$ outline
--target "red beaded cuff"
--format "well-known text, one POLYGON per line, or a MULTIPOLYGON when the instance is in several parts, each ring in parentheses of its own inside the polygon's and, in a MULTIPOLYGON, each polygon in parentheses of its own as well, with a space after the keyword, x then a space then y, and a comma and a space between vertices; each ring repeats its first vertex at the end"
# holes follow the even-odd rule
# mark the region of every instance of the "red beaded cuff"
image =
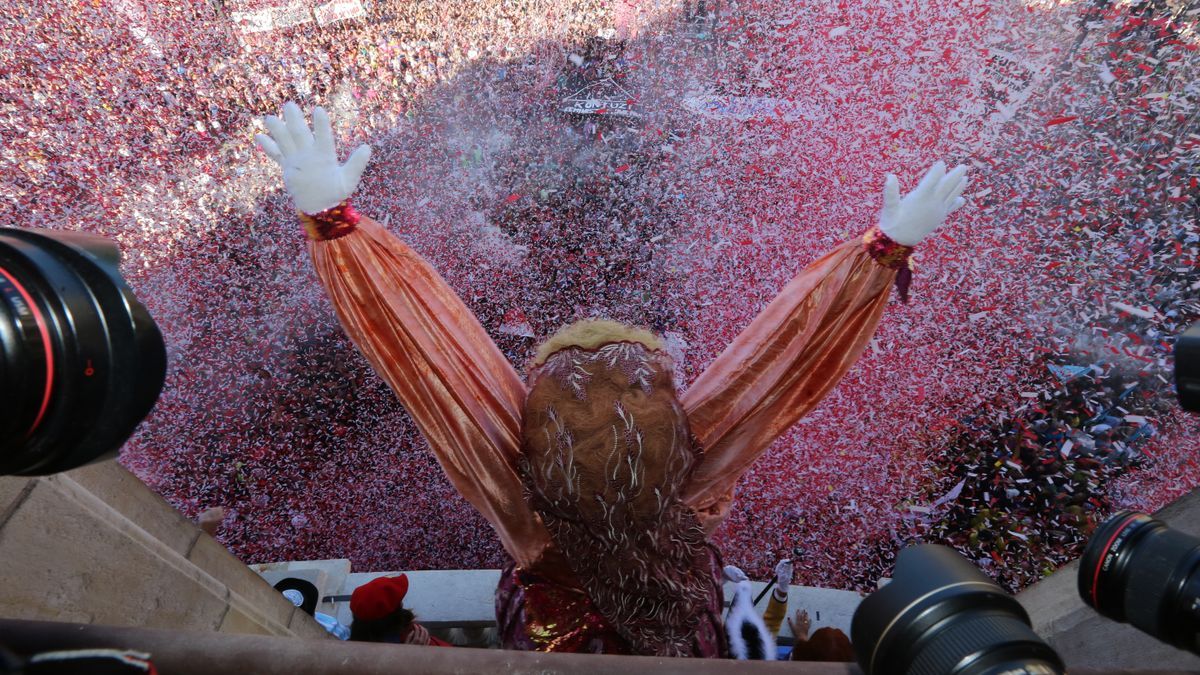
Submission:
POLYGON ((301 221, 310 239, 317 241, 331 240, 345 236, 354 231, 360 219, 359 215, 347 199, 336 206, 316 214, 309 215, 302 212, 298 212, 301 221))
POLYGON ((895 284, 902 302, 908 302, 908 290, 911 283, 913 267, 911 256, 914 247, 899 244, 888 237, 876 226, 869 229, 863 237, 863 244, 866 251, 878 264, 898 271, 895 284))
POLYGON ((893 269, 901 269, 907 265, 914 247, 902 245, 892 240, 883 233, 877 225, 868 230, 863 237, 863 242, 865 249, 878 264, 893 269))

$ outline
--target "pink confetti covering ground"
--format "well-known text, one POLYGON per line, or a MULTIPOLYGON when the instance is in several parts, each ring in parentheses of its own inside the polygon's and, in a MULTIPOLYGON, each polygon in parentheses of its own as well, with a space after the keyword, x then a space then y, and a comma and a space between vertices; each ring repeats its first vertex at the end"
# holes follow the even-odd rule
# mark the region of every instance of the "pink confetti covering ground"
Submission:
POLYGON ((456 3, 456 10, 380 2, 369 20, 252 34, 238 47, 227 18, 200 4, 48 2, 0 10, 0 30, 13 49, 2 59, 21 85, 2 101, 1 196, 7 223, 81 228, 117 237, 125 247, 127 275, 166 333, 172 366, 160 404, 123 452, 121 461, 188 515, 218 504, 231 510, 220 538, 247 562, 348 556, 358 570, 497 567, 504 557, 489 527, 449 486, 407 417, 340 332, 315 279, 273 167, 250 143, 254 118, 294 98, 328 105, 348 144, 368 140, 377 150, 356 201, 360 210, 389 225, 447 276, 516 364, 525 362, 538 340, 574 317, 605 315, 661 330, 683 352, 683 380, 691 381, 793 274, 829 248, 873 224, 885 172, 895 172, 907 188, 938 158, 972 166, 968 205, 920 252, 911 305, 893 303, 871 348, 826 401, 774 446, 743 480, 734 513, 717 537, 727 559, 760 576, 781 556, 799 554, 798 584, 869 587, 907 540, 950 540, 1014 588, 1070 558, 1095 517, 1119 506, 1155 509, 1200 483, 1197 423, 1179 411, 1169 390, 1169 339, 1197 316, 1199 11, 1175 2, 1147 14, 1120 2, 1101 12, 1085 2, 748 2, 722 7, 714 34, 689 6, 661 9, 577 0, 541 3, 537 13, 511 2, 456 3), (559 99, 610 75, 644 116, 636 123, 573 120, 557 110, 559 99), (1045 466, 1085 493, 1075 501, 1025 502, 1034 465, 1045 466), (583 46, 582 37, 611 26, 630 38, 624 50, 583 46), (1023 452, 995 450, 1038 419, 1050 420, 1023 452), (1046 364, 1096 367, 1065 386, 1046 364))

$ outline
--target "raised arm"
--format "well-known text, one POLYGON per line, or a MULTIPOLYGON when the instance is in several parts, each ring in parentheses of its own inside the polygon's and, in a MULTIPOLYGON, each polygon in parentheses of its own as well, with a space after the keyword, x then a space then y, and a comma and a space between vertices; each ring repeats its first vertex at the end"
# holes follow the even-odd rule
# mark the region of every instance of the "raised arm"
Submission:
POLYGON ((515 466, 520 436, 520 417, 526 389, 518 375, 465 304, 427 262, 374 221, 356 214, 348 201, 369 158, 371 149, 364 145, 357 149, 344 166, 338 166, 329 118, 319 106, 313 111, 314 130, 310 132, 299 108, 291 102, 284 108, 284 120, 265 118, 271 136, 259 135, 260 146, 282 167, 285 185, 295 202, 310 239, 310 250, 318 276, 328 293, 343 328, 376 371, 386 381, 416 423, 454 487, 493 525, 508 553, 524 568, 538 561, 550 546, 550 536, 536 514, 526 505, 515 466))
POLYGON ((912 248, 964 202, 960 195, 966 184, 965 166, 948 172, 940 161, 928 172, 916 189, 901 199, 897 177, 888 175, 879 225, 862 236, 840 246, 802 271, 694 382, 682 398, 692 432, 706 453, 684 492, 684 501, 697 512, 709 533, 718 526, 729 509, 735 483, 769 445, 811 409, 835 386, 865 348, 879 322, 894 282, 904 298, 910 276, 908 261, 912 248))

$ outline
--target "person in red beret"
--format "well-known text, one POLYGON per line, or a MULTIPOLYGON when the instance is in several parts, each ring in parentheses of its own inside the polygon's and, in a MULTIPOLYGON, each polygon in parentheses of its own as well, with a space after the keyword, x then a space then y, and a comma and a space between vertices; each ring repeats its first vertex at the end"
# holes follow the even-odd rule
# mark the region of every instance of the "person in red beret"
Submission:
POLYGON ((422 626, 416 622, 414 613, 403 606, 403 600, 408 590, 409 582, 405 574, 393 577, 379 577, 355 589, 351 597, 350 604, 353 620, 350 629, 350 641, 360 641, 446 647, 451 645, 433 636, 422 626))

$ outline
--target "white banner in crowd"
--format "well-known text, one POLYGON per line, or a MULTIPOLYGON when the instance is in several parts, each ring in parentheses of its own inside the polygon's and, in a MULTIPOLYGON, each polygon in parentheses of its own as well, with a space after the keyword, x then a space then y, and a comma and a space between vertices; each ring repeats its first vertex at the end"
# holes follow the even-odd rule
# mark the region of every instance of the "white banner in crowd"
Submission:
POLYGON ((1044 70, 1034 63, 1014 53, 991 47, 988 51, 988 59, 982 73, 980 87, 981 98, 988 103, 1000 122, 1005 122, 1011 119, 1030 97, 1040 80, 1039 72, 1044 70))
POLYGON ((304 3, 299 1, 295 1, 285 5, 272 8, 274 28, 286 28, 314 21, 312 13, 304 3))
POLYGON ((149 24, 144 7, 130 0, 117 0, 114 4, 117 10, 123 14, 128 21, 127 25, 132 34, 153 54, 158 58, 165 58, 157 39, 151 35, 149 24))
POLYGON ((791 99, 765 97, 720 95, 700 93, 686 96, 682 100, 683 107, 702 116, 710 118, 727 118, 741 121, 775 119, 786 121, 808 120, 818 122, 829 116, 819 105, 807 104, 791 99))
POLYGON ((232 12, 233 24, 243 33, 256 33, 288 28, 313 21, 312 13, 301 0, 296 0, 284 5, 265 8, 248 12, 232 12))
POLYGON ((624 117, 641 117, 634 107, 634 97, 626 90, 609 77, 585 87, 562 100, 560 107, 561 112, 580 114, 607 114, 624 117))
POLYGON ((271 8, 267 8, 249 12, 232 12, 232 20, 234 25, 241 33, 254 33, 270 31, 274 26, 271 8))
POLYGON ((964 123, 977 127, 975 148, 987 148, 998 136, 1005 123, 1014 118, 1050 73, 1059 56, 1057 51, 1045 50, 1038 52, 1016 48, 1007 51, 994 46, 988 48, 985 65, 971 73, 971 86, 977 95, 963 97, 964 102, 955 118, 964 123))
POLYGON ((319 26, 324 26, 339 21, 350 19, 365 17, 366 12, 359 0, 333 0, 315 8, 314 13, 319 26))

